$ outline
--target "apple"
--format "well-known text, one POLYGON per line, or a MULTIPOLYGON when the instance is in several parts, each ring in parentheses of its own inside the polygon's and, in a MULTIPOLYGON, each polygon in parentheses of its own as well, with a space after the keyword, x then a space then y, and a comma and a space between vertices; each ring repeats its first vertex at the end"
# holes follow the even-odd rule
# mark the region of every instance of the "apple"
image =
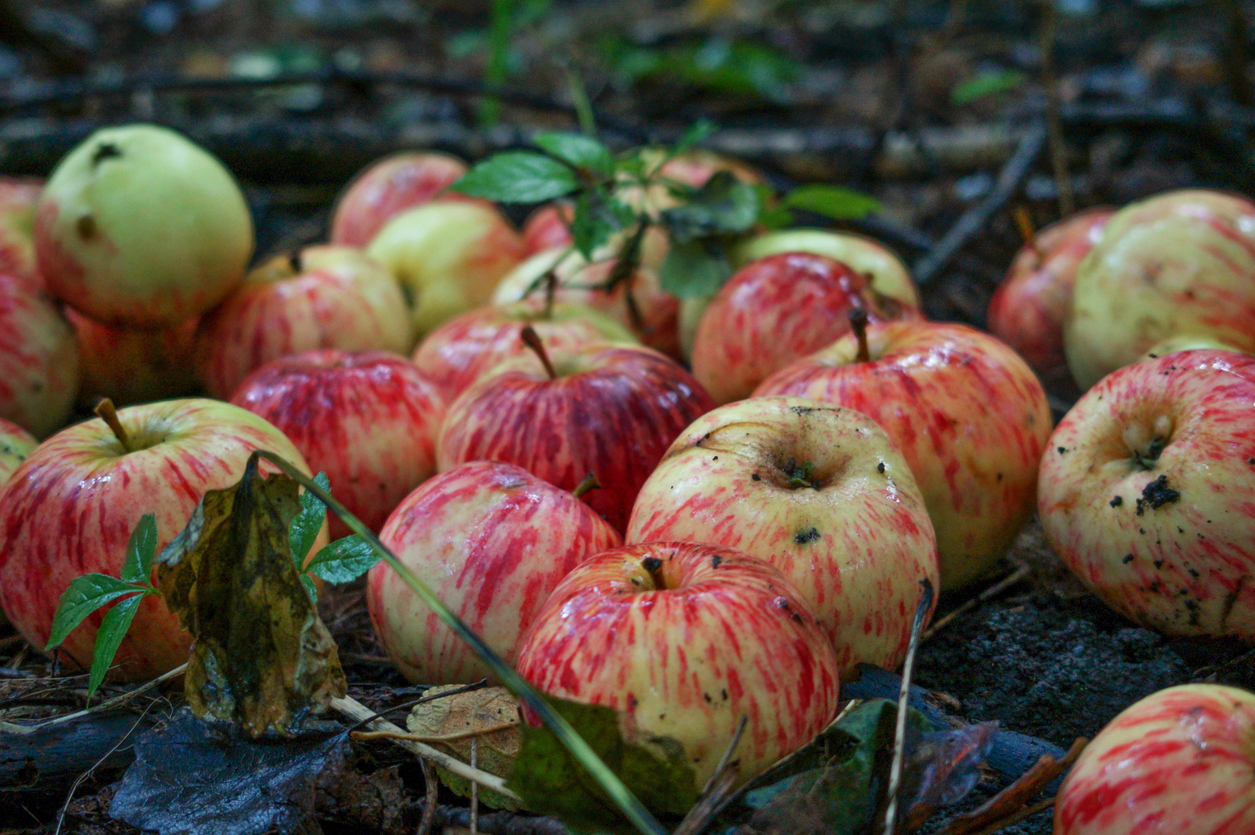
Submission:
POLYGON ((374 162, 356 175, 337 199, 332 213, 330 243, 362 248, 366 246, 392 217, 408 209, 430 202, 439 195, 443 199, 462 199, 460 195, 445 190, 469 170, 467 164, 455 156, 433 151, 415 151, 395 154, 374 162))
MULTIPOLYGON (((349 352, 327 349, 308 351, 274 360, 251 373, 234 392, 230 401, 266 419, 286 435, 313 470, 327 473, 337 498, 372 530, 378 531, 394 508, 416 487, 435 473, 435 441, 448 404, 428 376, 403 357, 381 352, 349 352)), ((330 520, 330 535, 336 539, 351 533, 344 523, 334 516, 330 520)))
POLYGON ((990 331, 1017 351, 1039 375, 1050 376, 1067 372, 1063 346, 1063 322, 1071 310, 1072 294, 1079 264, 1099 240, 1114 210, 1099 208, 1078 213, 1042 229, 1017 252, 1002 282, 990 301, 987 318, 990 331))
POLYGON ((903 454, 921 490, 937 537, 943 589, 954 589, 978 579, 995 564, 1033 514, 1038 465, 1051 431, 1051 416, 1043 388, 1023 359, 998 339, 963 325, 909 320, 866 327, 865 339, 857 331, 773 374, 754 391, 755 396, 778 394, 808 397, 861 411, 881 425, 903 454))
POLYGON ((865 310, 871 323, 922 317, 917 309, 876 293, 864 276, 830 257, 802 252, 776 254, 750 263, 736 272, 712 299, 701 319, 692 351, 692 372, 719 404, 746 398, 766 377, 789 363, 822 348, 851 331, 847 313, 854 308, 865 310))
POLYGON ((612 317, 629 329, 646 345, 675 359, 680 357, 678 329, 680 299, 662 290, 658 273, 642 263, 612 288, 607 289, 619 261, 611 256, 588 263, 576 253, 554 248, 533 256, 501 280, 492 297, 493 304, 506 305, 527 298, 545 298, 544 275, 552 269, 556 280, 554 299, 593 308, 612 317))
POLYGON ((587 345, 608 342, 636 344, 636 337, 615 319, 588 307, 558 302, 547 313, 542 299, 529 299, 505 305, 479 308, 455 317, 428 334, 413 355, 413 361, 444 394, 450 402, 481 376, 504 360, 523 355, 529 350, 520 339, 522 329, 529 324, 549 348, 556 350, 574 349, 587 345))
POLYGON ((1056 428, 1041 463, 1037 508, 1047 539, 1066 565, 1108 605, 1140 624, 1179 636, 1231 636, 1255 642, 1255 502, 1255 357, 1227 351, 1195 350, 1140 362, 1111 373, 1082 397, 1056 428))
POLYGON ((832 720, 838 705, 838 665, 827 637, 798 590, 773 566, 727 547, 691 543, 653 542, 606 551, 583 562, 559 583, 521 641, 516 668, 532 684, 554 697, 613 708, 619 712, 621 732, 626 742, 648 746, 657 736, 674 739, 693 768, 697 792, 711 779, 743 716, 748 722, 734 755, 740 783, 748 780, 812 739, 832 720))
POLYGON ((79 383, 79 360, 73 332, 65 319, 48 298, 17 276, 0 273, 0 417, 13 422, 40 438, 46 437, 65 423, 71 412, 79 383))
MULTIPOLYGON (((621 544, 620 535, 574 494, 558 488, 514 464, 476 460, 439 474, 409 494, 388 518, 380 539, 498 654, 513 665, 520 638, 560 580, 585 559, 621 544)), ((494 677, 488 667, 412 591, 395 572, 381 562, 367 575, 366 600, 375 632, 388 655, 407 678, 417 682, 466 683, 494 677)))
POLYGON ((307 247, 294 257, 279 256, 251 271, 243 285, 202 320, 197 336, 198 371, 210 394, 226 400, 249 373, 273 359, 316 348, 336 348, 342 350, 383 350, 404 355, 412 347, 413 331, 404 297, 395 279, 381 264, 354 247, 327 245, 307 247))
POLYGON ((529 256, 554 248, 568 249, 574 242, 569 226, 574 216, 574 208, 569 202, 554 202, 542 206, 532 212, 525 222, 521 234, 527 252, 529 256))
POLYGON ((1166 688, 1142 699, 1118 714, 1085 748, 1061 785, 1054 807, 1054 835, 1135 835, 1141 833, 1187 833, 1191 835, 1244 835, 1255 831, 1255 694, 1238 688, 1213 684, 1194 684, 1166 688))
POLYGON ((860 662, 895 670, 904 658, 924 578, 936 589, 940 583, 936 540, 922 495, 901 453, 873 420, 858 412, 803 398, 759 397, 718 408, 700 417, 680 434, 638 493, 624 538, 628 544, 662 540, 702 542, 735 549, 772 564, 797 588, 833 644, 842 676, 852 675, 860 662))
POLYGON ((367 247, 367 252, 386 266, 398 279, 408 302, 416 337, 420 338, 450 318, 488 302, 498 281, 521 261, 526 253, 522 240, 496 208, 481 202, 457 201, 441 199, 404 211, 389 220, 367 247))
POLYGON ((1064 345, 1069 368, 1078 385, 1084 390, 1115 369, 1134 362, 1152 346, 1169 337, 1184 334, 1208 335, 1244 351, 1255 351, 1255 204, 1243 197, 1205 190, 1185 190, 1164 193, 1127 206, 1112 216, 1101 239, 1081 263, 1076 278, 1071 314, 1065 322, 1064 345))
POLYGON ((194 393, 198 386, 195 370, 195 347, 198 319, 192 319, 180 325, 152 330, 126 326, 108 325, 94 321, 71 308, 66 308, 64 314, 73 329, 78 351, 81 379, 77 400, 80 406, 92 408, 103 398, 108 397, 118 406, 184 396, 194 393))
POLYGON ((45 284, 37 269, 33 239, 37 204, 45 183, 40 179, 7 177, 0 176, 0 273, 16 275, 29 283, 34 290, 45 290, 45 284))
POLYGON ((1248 351, 1241 351, 1229 344, 1207 335, 1184 334, 1169 338, 1151 347, 1141 358, 1142 360, 1159 358, 1168 354, 1189 350, 1209 349, 1233 351, 1239 353, 1252 353, 1248 351))
POLYGON ((142 124, 98 130, 63 159, 53 171, 39 201, 35 237, 38 267, 52 295, 103 323, 157 327, 178 325, 218 304, 243 278, 255 244, 250 212, 237 183, 219 160, 181 135, 164 127, 142 124))
MULTIPOLYGON (((240 481, 249 455, 258 448, 273 451, 308 473, 301 454, 275 427, 242 408, 209 399, 184 399, 134 406, 113 412, 111 404, 101 411, 117 429, 98 418, 68 427, 37 447, 0 490, 0 606, 20 634, 36 649, 46 646, 60 596, 74 579, 89 572, 119 575, 130 535, 144 514, 155 514, 160 552, 185 526, 205 491, 226 488, 240 481)), ((118 680, 147 681, 187 661, 191 639, 158 596, 145 598, 116 656, 118 680)), ((92 615, 66 639, 59 652, 75 666, 85 669, 90 663, 103 610, 92 615)))
POLYGON ((625 528, 635 495, 671 443, 689 423, 715 406, 701 385, 677 363, 648 348, 607 344, 552 350, 552 361, 532 329, 522 331, 537 355, 508 360, 478 380, 451 404, 437 447, 438 467, 443 471, 470 460, 492 460, 513 463, 563 489, 573 490, 588 473, 594 473, 603 487, 589 494, 586 501, 620 532, 625 528))
POLYGON ((6 420, 0 419, 0 485, 6 482, 12 474, 38 444, 37 440, 31 434, 21 427, 6 420))

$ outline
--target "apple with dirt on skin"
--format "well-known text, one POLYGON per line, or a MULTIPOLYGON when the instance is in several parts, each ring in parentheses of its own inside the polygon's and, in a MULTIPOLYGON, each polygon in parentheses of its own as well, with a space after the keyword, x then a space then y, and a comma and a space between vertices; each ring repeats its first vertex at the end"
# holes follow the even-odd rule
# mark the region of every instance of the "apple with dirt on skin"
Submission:
POLYGON ((1038 464, 1052 428, 1050 411, 1041 384, 1021 357, 994 337, 963 325, 909 320, 862 327, 824 349, 782 368, 762 383, 753 395, 783 394, 812 398, 861 411, 881 425, 903 454, 921 490, 937 537, 943 590, 956 588, 978 579, 994 565, 1034 513, 1038 464))
POLYGON ((625 536, 627 544, 664 540, 700 542, 733 548, 772 564, 799 590, 833 644, 842 676, 854 673, 859 662, 894 670, 905 656, 923 579, 938 588, 939 575, 936 540, 923 498, 905 461, 884 430, 864 414, 816 401, 792 397, 758 397, 718 408, 697 419, 677 438, 637 495, 625 536))
MULTIPOLYGON (((271 450, 309 474, 301 454, 275 427, 244 409, 212 399, 167 400, 113 411, 112 404, 100 406, 104 419, 88 420, 65 429, 35 448, 0 491, 0 606, 20 634, 36 649, 46 646, 60 597, 73 580, 87 573, 119 574, 131 533, 145 514, 155 514, 159 551, 183 530, 205 491, 226 488, 238 482, 253 450, 271 450)), ((186 662, 191 639, 157 595, 144 598, 116 657, 118 680, 147 681, 186 662)), ((67 637, 58 651, 74 665, 86 669, 93 656, 96 633, 106 610, 95 612, 67 637)), ((275 471, 263 461, 263 474, 275 471)))
POLYGON ((454 156, 436 151, 414 151, 395 154, 376 161, 357 174, 344 189, 334 205, 330 233, 330 243, 361 248, 367 246, 384 225, 397 214, 436 199, 468 199, 446 189, 468 171, 467 163, 454 156))
POLYGON ((531 684, 554 697, 613 708, 620 713, 620 732, 628 743, 648 745, 651 737, 669 737, 678 742, 694 772, 696 791, 701 791, 729 746, 742 716, 748 721, 732 758, 741 784, 814 738, 832 720, 838 705, 838 669, 831 645, 799 591, 773 566, 730 548, 693 543, 653 542, 610 550, 584 561, 562 580, 534 620, 519 647, 517 669, 531 684))
POLYGON ((178 325, 218 304, 243 279, 254 245, 252 220, 245 199, 233 177, 215 157, 176 132, 153 124, 99 129, 60 162, 50 176, 38 204, 35 238, 38 267, 51 294, 99 322, 157 327, 178 325))
POLYGON ((437 447, 438 466, 442 471, 472 460, 492 460, 513 463, 563 489, 573 490, 590 471, 603 486, 585 498, 617 531, 624 531, 635 495, 671 443, 689 423, 715 406, 701 385, 676 362, 646 347, 600 344, 548 352, 530 327, 522 335, 535 354, 508 360, 481 378, 450 405, 437 447))
POLYGON ((195 367, 197 318, 177 326, 152 329, 102 324, 68 307, 63 312, 73 329, 78 350, 81 378, 77 400, 81 407, 92 408, 103 398, 107 397, 120 406, 190 395, 197 391, 198 383, 195 367))
MULTIPOLYGON (((621 536, 575 494, 561 489, 512 464, 476 460, 438 474, 408 495, 389 517, 380 534, 381 540, 499 655, 513 665, 520 638, 560 580, 587 558, 621 544, 621 536)), ((390 658, 408 679, 421 682, 470 683, 492 674, 488 667, 413 592, 393 570, 381 563, 368 572, 366 598, 375 632, 390 658)))
POLYGON ((44 181, 34 178, 0 177, 0 273, 13 274, 27 281, 34 290, 45 290, 45 284, 37 269, 34 245, 34 230, 38 200, 43 190, 44 181))
POLYGON ((1155 833, 1188 833, 1192 835, 1244 835, 1255 831, 1255 694, 1235 687, 1212 684, 1192 684, 1163 689, 1131 705, 1112 720, 1085 748, 1060 787, 1054 810, 1054 835, 1137 835, 1155 833))
POLYGON ((207 390, 214 396, 226 400, 247 375, 269 361, 303 351, 321 348, 347 350, 382 350, 404 355, 412 347, 413 333, 408 310, 397 282, 383 265, 354 247, 323 245, 307 247, 294 256, 278 256, 251 271, 243 285, 202 320, 197 335, 198 372, 207 390))
POLYGON ((1171 354, 1124 367, 1104 378, 1078 401, 1055 429, 1041 463, 1038 491, 1038 513, 1048 541, 1067 566, 1108 605, 1138 623, 1175 636, 1233 637, 1255 642, 1255 503, 1255 357, 1228 351, 1196 350, 1171 354))
POLYGON ((78 353, 73 331, 49 298, 15 275, 0 274, 0 417, 13 422, 40 438, 47 436, 62 426, 70 415, 80 380, 78 353))

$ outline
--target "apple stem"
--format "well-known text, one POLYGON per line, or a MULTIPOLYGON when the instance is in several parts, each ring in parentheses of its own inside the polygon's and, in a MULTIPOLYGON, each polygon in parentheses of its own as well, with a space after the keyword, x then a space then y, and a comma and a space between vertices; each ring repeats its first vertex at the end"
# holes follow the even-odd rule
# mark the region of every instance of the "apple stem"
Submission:
POLYGON ((545 320, 552 320, 553 310, 558 283, 556 267, 550 269, 545 276, 545 295, 544 316, 545 320))
POLYGON ((129 436, 119 419, 114 405, 110 398, 103 398, 94 409, 95 414, 101 418, 108 425, 123 448, 127 452, 133 451, 129 436))
POLYGON ((590 471, 573 490, 572 493, 576 498, 581 498, 593 489, 598 489, 602 487, 595 473, 590 471))
POLYGON ((551 380, 556 380, 558 377, 541 339, 531 325, 525 325, 520 333, 520 338, 526 346, 536 353, 548 373, 551 380))
POLYGON ((1027 208, 1022 205, 1017 205, 1013 211, 1013 219, 1021 236, 1025 243, 1034 254, 1039 264, 1043 259, 1043 255, 1037 243, 1036 232, 1032 219, 1027 208))
POLYGON ((852 330, 858 342, 858 352, 856 358, 858 362, 870 362, 870 351, 866 331, 868 323, 868 315, 866 310, 862 308, 854 308, 849 311, 848 316, 852 330))

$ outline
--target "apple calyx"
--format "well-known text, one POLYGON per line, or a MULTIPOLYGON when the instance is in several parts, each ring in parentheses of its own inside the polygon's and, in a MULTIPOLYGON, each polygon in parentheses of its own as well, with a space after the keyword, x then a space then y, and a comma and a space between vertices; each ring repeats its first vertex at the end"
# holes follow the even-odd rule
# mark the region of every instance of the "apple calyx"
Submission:
POLYGON ((866 333, 868 322, 868 315, 865 309, 855 307, 848 312, 848 317, 853 332, 858 342, 858 350, 855 360, 859 362, 867 362, 871 359, 869 346, 866 333))
POLYGON ((117 439, 125 452, 132 452, 133 448, 129 435, 119 420, 115 407, 110 398, 103 398, 93 411, 106 423, 117 439))
POLYGON ((595 473, 590 471, 572 491, 572 494, 577 498, 581 498, 592 490, 601 488, 602 486, 595 473))
POLYGON ((787 486, 792 489, 803 488, 819 489, 819 485, 812 480, 814 468, 814 463, 808 460, 799 465, 794 458, 790 458, 783 470, 788 479, 787 486))
POLYGON ((540 337, 530 325, 525 325, 520 332, 520 340, 538 356, 551 380, 557 380, 558 376, 540 337))
POLYGON ((665 590, 667 586, 665 578, 662 573, 663 561, 656 557, 647 557, 641 563, 642 567, 649 576, 654 586, 655 590, 665 590))
POLYGON ((1123 433, 1123 441, 1131 452, 1134 465, 1143 470, 1152 469, 1170 440, 1172 431, 1172 420, 1166 415, 1159 415, 1155 420, 1149 432, 1143 424, 1137 424, 1127 427, 1123 433))

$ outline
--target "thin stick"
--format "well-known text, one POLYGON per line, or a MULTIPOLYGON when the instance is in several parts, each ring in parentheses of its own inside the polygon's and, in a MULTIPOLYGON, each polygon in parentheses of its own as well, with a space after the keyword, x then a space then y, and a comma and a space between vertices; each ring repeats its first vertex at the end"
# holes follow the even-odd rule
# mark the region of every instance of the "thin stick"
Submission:
POLYGON ((474 739, 485 734, 517 727, 518 722, 508 722, 500 724, 442 735, 428 735, 403 732, 395 732, 387 730, 371 731, 353 731, 352 736, 356 741, 372 741, 380 739, 397 739, 423 743, 440 742, 447 742, 470 738, 474 739))
POLYGON ((1051 796, 1041 800, 1034 804, 1025 807, 1009 817, 975 833, 972 835, 992 835, 1027 818, 1053 806, 1057 796, 1051 796))
POLYGON ((78 787, 103 763, 121 747, 146 717, 154 703, 148 705, 127 732, 118 741, 115 745, 111 748, 86 771, 78 777, 72 785, 65 801, 59 812, 53 835, 59 835, 69 806, 78 787))
POLYGON ((1054 64, 1054 49, 1058 19, 1056 5, 1053 0, 1048 0, 1043 5, 1043 16, 1039 37, 1039 47, 1042 57, 1042 79, 1046 94, 1046 118, 1054 178, 1056 185, 1060 215, 1066 217, 1075 212, 1075 200, 1068 168, 1067 153, 1060 114, 1060 101, 1057 76, 1054 64))
MULTIPOLYGON (((478 794, 478 785, 472 782, 471 787, 471 816, 470 827, 471 835, 478 835, 478 807, 479 803, 478 794)), ((473 768, 477 767, 477 738, 473 737, 471 741, 471 765, 473 768)))
POLYGON ((924 624, 934 599, 934 591, 931 583, 927 579, 921 580, 922 594, 916 610, 903 671, 897 707, 894 751, 889 775, 888 802, 885 817, 884 835, 895 835, 898 801, 897 795, 901 785, 902 771, 905 749, 905 736, 911 680, 915 658, 924 624))
POLYGON ((423 773, 425 785, 425 796, 423 812, 416 835, 429 835, 433 825, 437 808, 438 794, 438 784, 434 769, 424 757, 418 757, 419 762, 423 773))
POLYGON ((748 722, 748 715, 743 714, 739 720, 733 736, 729 744, 725 750, 712 776, 703 789, 703 793, 709 792, 719 776, 726 770, 733 754, 738 746, 748 722))
POLYGON ((730 766, 732 756, 739 744, 748 722, 748 715, 743 714, 738 722, 732 738, 725 750, 714 772, 704 787, 702 793, 697 802, 674 831, 673 835, 698 835, 718 814, 734 795, 733 790, 740 781, 740 770, 735 766, 730 766))
POLYGON ((922 640, 928 640, 947 626, 958 617, 969 611, 979 604, 986 601, 1018 583, 1029 576, 1031 572, 1030 566, 1021 563, 1014 572, 983 591, 977 596, 966 601, 960 606, 931 625, 922 635, 922 640))
POLYGON ((486 686, 488 678, 484 678, 479 681, 433 695, 425 695, 417 699, 391 707, 364 720, 349 728, 349 732, 354 732, 376 718, 382 718, 388 714, 404 709, 427 703, 460 694, 477 690, 486 686))
POLYGON ((71 721, 92 714, 115 708, 129 701, 147 691, 165 682, 182 675, 187 669, 186 663, 138 687, 82 710, 56 717, 35 725, 15 725, 5 722, 2 730, 25 734, 32 733, 37 730, 71 721))

